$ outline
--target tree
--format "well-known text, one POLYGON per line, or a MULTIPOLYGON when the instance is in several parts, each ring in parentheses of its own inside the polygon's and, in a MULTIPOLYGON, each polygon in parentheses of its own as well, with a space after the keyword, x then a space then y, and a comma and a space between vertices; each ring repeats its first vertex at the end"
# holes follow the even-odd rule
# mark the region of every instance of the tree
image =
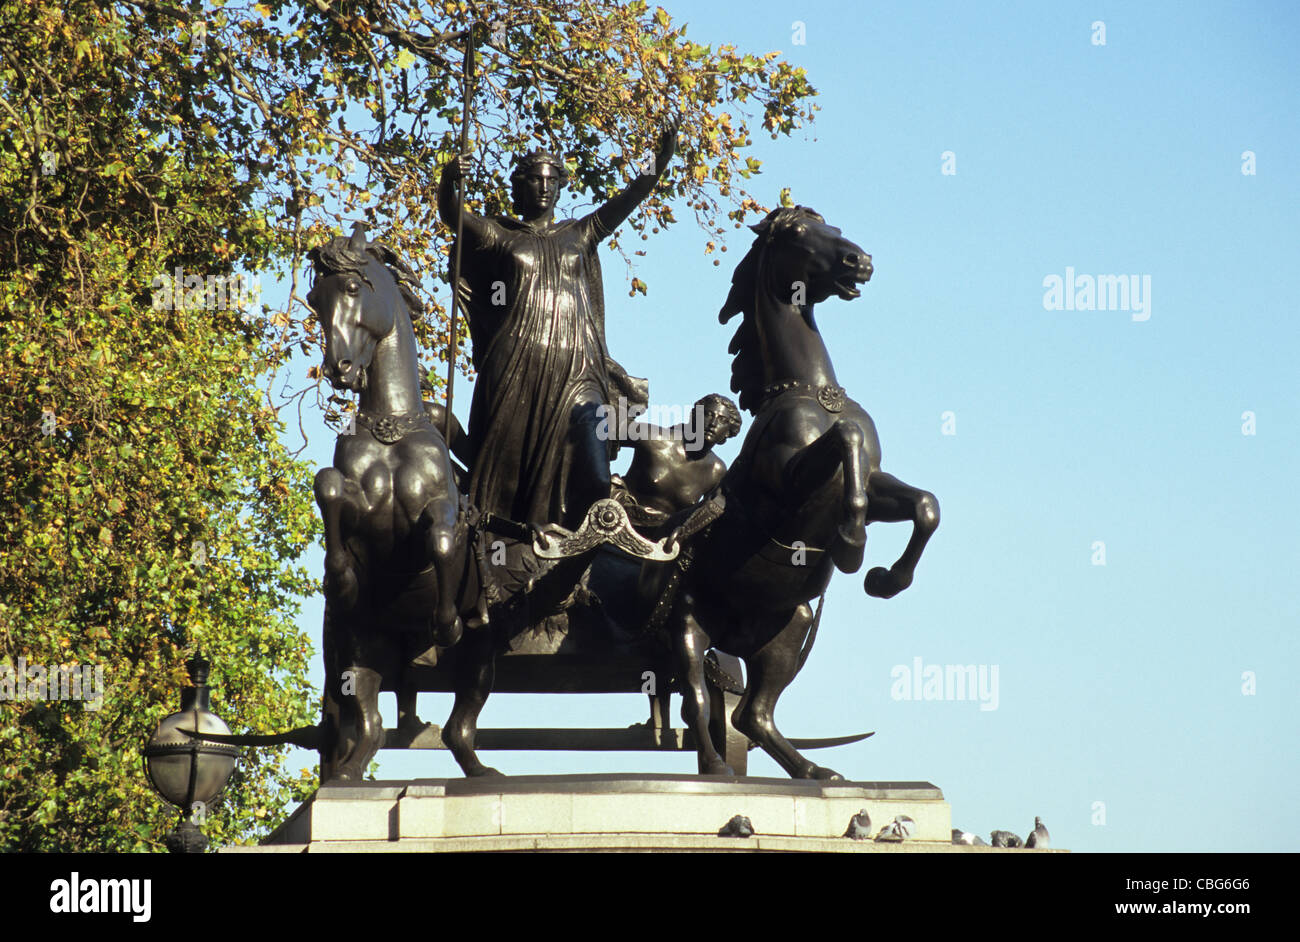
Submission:
MULTIPOLYGON (((0 847, 16 849, 121 849, 153 847, 170 822, 143 779, 137 751, 159 718, 174 709, 184 659, 198 645, 213 662, 215 707, 235 728, 266 732, 308 723, 314 702, 305 680, 310 647, 294 621, 300 599, 318 586, 295 561, 319 530, 310 500, 309 472, 283 445, 284 417, 318 382, 289 397, 276 393, 295 355, 314 354, 320 338, 298 286, 305 250, 359 214, 425 275, 426 315, 416 327, 433 384, 449 328, 436 286, 445 282, 448 239, 432 198, 441 166, 457 152, 465 54, 477 56, 472 128, 477 211, 507 209, 506 157, 540 144, 563 154, 577 193, 601 200, 638 172, 664 121, 679 120, 679 161, 618 237, 638 239, 676 223, 672 205, 687 205, 705 230, 705 249, 764 207, 742 188, 760 164, 743 155, 754 120, 775 137, 812 118, 807 76, 772 53, 760 56, 697 44, 660 8, 601 0, 546 0, 532 4, 308 1, 254 4, 40 1, 0 9, 0 300, 9 317, 0 321, 0 484, 7 501, 0 523, 0 662, 104 664, 109 692, 100 710, 73 703, 0 702, 0 847), (278 309, 230 296, 240 274, 285 276, 289 300, 278 309)), ((305 783, 285 771, 281 752, 250 751, 207 830, 215 842, 255 838, 305 783)))
MULTIPOLYGON (((180 288, 165 306, 151 304, 176 268, 217 278, 266 264, 274 245, 230 157, 200 131, 174 150, 143 124, 150 108, 141 50, 149 39, 91 4, 70 7, 65 19, 54 5, 21 11, 9 4, 1 12, 0 199, 0 407, 0 493, 0 664, 102 666, 105 695, 98 710, 93 702, 0 700, 0 847, 9 850, 129 850, 154 846, 173 820, 143 777, 139 750, 160 718, 177 708, 185 655, 196 644, 213 660, 216 709, 236 727, 269 731, 310 721, 312 694, 305 681, 310 644, 293 617, 317 582, 293 562, 318 532, 306 469, 288 455, 262 386, 274 357, 270 326, 255 308, 180 288)), ((250 752, 207 828, 215 843, 257 833, 290 797, 293 781, 279 753, 250 752)))

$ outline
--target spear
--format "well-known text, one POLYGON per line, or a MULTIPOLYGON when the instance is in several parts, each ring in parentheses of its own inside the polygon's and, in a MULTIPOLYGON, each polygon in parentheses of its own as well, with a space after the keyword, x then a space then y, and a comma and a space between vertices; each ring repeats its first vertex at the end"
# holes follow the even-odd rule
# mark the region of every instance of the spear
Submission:
MULTIPOLYGON (((450 313, 450 328, 447 353, 446 405, 443 434, 445 441, 450 443, 453 418, 452 408, 457 350, 459 280, 466 180, 462 177, 457 196, 457 220, 452 265, 451 282, 453 290, 450 313)), ((478 22, 473 22, 466 33, 463 66, 463 101, 459 156, 468 152, 470 111, 473 95, 474 63, 478 22)))

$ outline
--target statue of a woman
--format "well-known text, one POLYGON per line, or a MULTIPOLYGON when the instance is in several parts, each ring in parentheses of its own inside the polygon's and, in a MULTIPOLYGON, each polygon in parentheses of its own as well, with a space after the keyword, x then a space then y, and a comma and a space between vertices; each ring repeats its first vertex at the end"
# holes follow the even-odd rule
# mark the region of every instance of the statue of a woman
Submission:
MULTIPOLYGON (((605 342, 603 292, 597 249, 652 190, 675 151, 676 130, 668 129, 659 142, 654 173, 642 175, 596 211, 578 219, 554 220, 555 203, 567 174, 561 159, 538 150, 521 159, 512 175, 514 207, 520 218, 464 215, 461 264, 460 297, 467 313, 476 378, 468 426, 472 468, 469 497, 478 508, 516 521, 576 528, 593 502, 610 496, 609 444, 599 437, 600 407, 620 395, 645 401, 645 385, 632 379, 609 357, 605 342)), ((455 228, 457 210, 456 189, 469 165, 464 155, 444 168, 438 195, 441 218, 455 228)))

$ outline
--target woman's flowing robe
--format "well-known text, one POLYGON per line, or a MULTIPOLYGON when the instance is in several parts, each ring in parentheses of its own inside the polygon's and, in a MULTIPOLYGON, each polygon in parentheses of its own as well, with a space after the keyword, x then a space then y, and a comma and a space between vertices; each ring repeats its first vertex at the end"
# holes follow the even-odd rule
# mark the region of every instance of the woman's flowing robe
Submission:
POLYGON ((476 377, 468 428, 472 460, 469 498, 479 509, 522 522, 559 522, 573 515, 565 500, 571 492, 569 479, 581 461, 584 444, 574 439, 591 431, 574 423, 575 409, 591 411, 610 400, 610 380, 604 328, 603 290, 597 248, 610 233, 596 212, 579 219, 539 226, 507 217, 465 218, 461 289, 469 324, 476 377))

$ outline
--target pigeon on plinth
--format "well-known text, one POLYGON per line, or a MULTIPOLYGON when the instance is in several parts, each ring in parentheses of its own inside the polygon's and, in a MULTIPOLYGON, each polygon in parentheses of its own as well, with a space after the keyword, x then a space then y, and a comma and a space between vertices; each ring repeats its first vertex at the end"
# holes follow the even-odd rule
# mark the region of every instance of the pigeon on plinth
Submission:
POLYGON ((875 838, 876 842, 885 842, 896 843, 901 842, 910 837, 914 829, 915 823, 913 819, 905 815, 897 815, 893 821, 883 827, 880 832, 875 838))
POLYGON ((1036 816, 1034 830, 1029 834, 1024 846, 1030 848, 1046 849, 1050 847, 1050 836, 1047 828, 1043 825, 1041 817, 1036 816))
POLYGON ((853 815, 843 836, 855 840, 871 840, 871 821, 867 809, 863 808, 857 814, 853 815))
POLYGON ((732 817, 718 832, 718 837, 747 838, 755 833, 752 823, 748 817, 739 814, 732 817))
POLYGON ((1011 832, 1002 830, 994 830, 991 834, 991 844, 993 847, 1012 848, 1019 848, 1023 846, 1023 842, 1020 837, 1011 832))

